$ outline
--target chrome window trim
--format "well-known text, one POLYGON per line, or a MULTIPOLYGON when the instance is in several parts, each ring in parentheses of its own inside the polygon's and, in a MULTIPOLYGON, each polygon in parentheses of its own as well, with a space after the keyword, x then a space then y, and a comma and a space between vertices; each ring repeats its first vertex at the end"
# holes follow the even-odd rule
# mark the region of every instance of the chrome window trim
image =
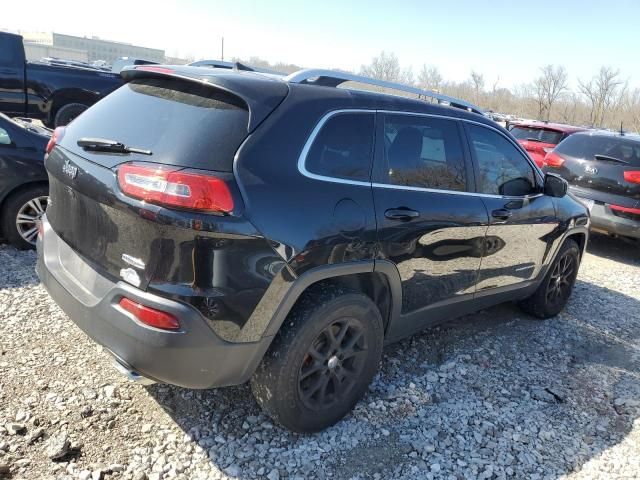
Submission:
POLYGON ((346 179, 335 177, 331 177, 310 172, 306 167, 306 158, 314 142, 317 135, 329 119, 336 115, 348 113, 363 113, 375 115, 376 110, 358 109, 341 109, 331 111, 323 116, 311 132, 302 150, 298 159, 298 170, 305 176, 312 179, 337 183, 361 186, 371 187, 371 182, 346 179))
POLYGON ((498 129, 488 125, 468 119, 451 116, 413 112, 373 109, 337 109, 326 113, 318 122, 307 139, 298 159, 298 170, 304 176, 316 180, 349 185, 428 192, 489 198, 512 199, 529 199, 539 197, 544 193, 522 196, 508 196, 475 192, 445 190, 422 187, 406 186, 344 179, 317 174, 308 171, 305 164, 308 153, 319 132, 329 119, 336 115, 347 113, 363 113, 372 114, 381 113, 445 119, 471 123, 495 131, 516 147, 523 155, 525 159, 533 169, 539 180, 543 180, 541 173, 524 152, 521 146, 512 140, 498 129))

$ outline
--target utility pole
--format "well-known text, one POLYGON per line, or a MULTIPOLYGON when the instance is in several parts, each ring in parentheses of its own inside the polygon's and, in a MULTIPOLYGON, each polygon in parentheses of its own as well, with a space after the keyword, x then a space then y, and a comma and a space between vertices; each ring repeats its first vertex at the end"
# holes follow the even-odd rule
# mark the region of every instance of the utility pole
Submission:
POLYGON ((224 37, 221 37, 221 60, 224 61, 224 37))

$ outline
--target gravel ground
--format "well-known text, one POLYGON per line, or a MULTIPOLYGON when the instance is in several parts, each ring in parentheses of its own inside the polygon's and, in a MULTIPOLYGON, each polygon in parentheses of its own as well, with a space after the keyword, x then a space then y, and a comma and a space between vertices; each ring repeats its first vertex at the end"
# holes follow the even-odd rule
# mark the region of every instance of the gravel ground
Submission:
POLYGON ((107 355, 85 337, 49 298, 34 274, 35 254, 0 246, 0 476, 16 479, 67 478, 114 479, 323 478, 414 478, 477 479, 502 478, 640 478, 640 247, 595 235, 582 265, 575 292, 565 313, 542 323, 523 314, 513 305, 503 305, 457 320, 386 348, 382 367, 369 392, 347 419, 317 436, 296 436, 272 424, 258 409, 247 386, 198 392, 169 386, 144 387, 127 383, 112 369, 107 355))

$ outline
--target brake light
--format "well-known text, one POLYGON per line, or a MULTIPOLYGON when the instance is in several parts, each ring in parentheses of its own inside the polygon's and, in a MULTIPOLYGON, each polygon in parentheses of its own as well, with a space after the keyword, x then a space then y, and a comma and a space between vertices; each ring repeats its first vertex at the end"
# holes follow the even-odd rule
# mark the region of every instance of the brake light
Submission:
POLYGON ((624 180, 627 182, 640 184, 640 171, 625 171, 624 174, 624 180))
POLYGON ((46 154, 49 154, 53 149, 62 139, 64 135, 65 131, 65 127, 57 127, 54 131, 46 146, 46 154))
POLYGON ((558 168, 562 166, 565 161, 565 159, 556 153, 552 151, 546 155, 544 160, 543 162, 543 166, 547 166, 555 168, 558 168))
POLYGON ((609 206, 612 210, 629 213, 636 214, 640 215, 640 209, 638 208, 634 208, 626 207, 615 205, 609 205, 609 206))
POLYGON ((122 297, 119 302, 119 306, 136 317, 140 321, 145 324, 156 328, 168 330, 176 330, 180 328, 179 322, 177 318, 171 314, 149 307, 145 306, 126 297, 122 297))
POLYGON ((230 213, 234 207, 234 203, 230 190, 224 181, 219 178, 209 175, 187 172, 180 168, 149 164, 123 164, 118 169, 118 180, 121 190, 128 196, 163 206, 213 212, 219 212, 230 213))
POLYGON ((137 66, 136 65, 135 70, 139 70, 152 72, 170 74, 174 73, 174 70, 169 68, 163 67, 151 66, 145 65, 143 66, 137 66))

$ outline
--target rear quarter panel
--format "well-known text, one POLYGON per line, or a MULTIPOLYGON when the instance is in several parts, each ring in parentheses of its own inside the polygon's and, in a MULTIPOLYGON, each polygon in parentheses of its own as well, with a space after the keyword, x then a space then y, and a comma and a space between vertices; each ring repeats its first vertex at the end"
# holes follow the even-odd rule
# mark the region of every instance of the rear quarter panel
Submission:
POLYGON ((240 148, 234 166, 236 175, 245 203, 247 217, 265 237, 269 239, 296 276, 314 267, 375 258, 376 222, 371 187, 313 179, 303 175, 298 169, 297 163, 306 141, 319 120, 329 111, 350 107, 347 94, 340 94, 343 98, 327 99, 326 90, 309 86, 302 99, 298 89, 293 89, 284 102, 240 148))

